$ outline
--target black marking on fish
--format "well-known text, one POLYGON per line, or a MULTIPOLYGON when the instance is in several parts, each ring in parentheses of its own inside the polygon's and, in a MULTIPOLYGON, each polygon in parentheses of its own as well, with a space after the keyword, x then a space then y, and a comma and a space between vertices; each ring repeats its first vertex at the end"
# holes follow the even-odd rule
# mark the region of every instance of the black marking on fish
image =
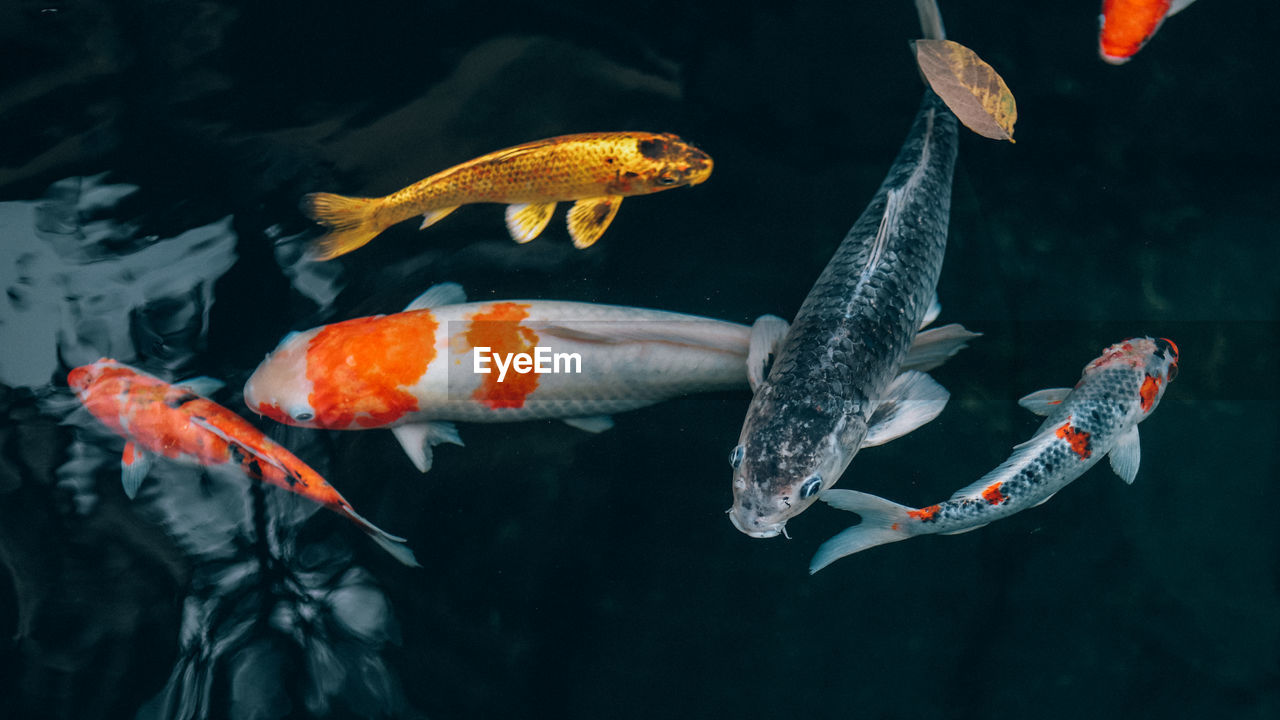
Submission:
POLYGON ((165 400, 165 404, 172 409, 177 409, 189 402, 196 399, 199 399, 199 396, 188 391, 184 391, 180 395, 165 400))

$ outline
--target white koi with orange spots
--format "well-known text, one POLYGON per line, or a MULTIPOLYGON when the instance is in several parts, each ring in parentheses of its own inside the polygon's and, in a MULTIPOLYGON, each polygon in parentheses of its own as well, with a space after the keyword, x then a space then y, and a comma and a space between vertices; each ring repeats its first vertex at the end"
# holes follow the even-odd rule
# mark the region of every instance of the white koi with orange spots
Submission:
MULTIPOLYGON (((466 303, 461 287, 447 282, 430 289, 398 314, 357 318, 290 335, 263 361, 245 385, 245 402, 252 410, 288 425, 339 430, 392 429, 414 464, 424 473, 432 466, 432 446, 442 443, 462 444, 451 422, 499 422, 554 419, 597 433, 611 427, 610 414, 636 409, 687 393, 748 387, 748 356, 762 345, 752 335, 786 323, 771 315, 759 319, 755 327, 664 311, 577 302, 518 300, 466 303), (487 355, 534 354, 539 346, 552 353, 580 358, 573 371, 543 373, 508 371, 503 380, 493 362, 489 374, 474 373, 477 348, 489 348, 487 355)), ((974 335, 954 325, 923 333, 914 358, 923 368, 940 364, 974 335)))
POLYGON ((1174 342, 1164 339, 1136 338, 1112 345, 1086 367, 1076 387, 1044 390, 1023 397, 1018 404, 1046 418, 1032 439, 1017 446, 1009 459, 976 482, 956 492, 949 500, 922 508, 909 508, 869 494, 846 490, 828 490, 819 497, 829 505, 861 515, 861 523, 846 530, 821 545, 810 564, 811 574, 840 558, 874 546, 925 534, 958 534, 1043 503, 1107 455, 1113 469, 1126 483, 1134 482, 1141 458, 1137 425, 1152 413, 1177 371, 1178 351, 1174 342))

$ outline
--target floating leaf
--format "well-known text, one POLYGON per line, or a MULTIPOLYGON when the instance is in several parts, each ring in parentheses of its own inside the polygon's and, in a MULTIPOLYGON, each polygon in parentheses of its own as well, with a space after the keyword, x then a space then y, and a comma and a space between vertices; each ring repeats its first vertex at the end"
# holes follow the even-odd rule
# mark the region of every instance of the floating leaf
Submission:
POLYGON ((1013 142, 1012 134, 1017 115, 1015 99, 1004 81, 994 69, 969 49, 955 42, 946 40, 917 40, 914 44, 919 68, 933 89, 963 124, 978 134, 988 138, 1013 142))

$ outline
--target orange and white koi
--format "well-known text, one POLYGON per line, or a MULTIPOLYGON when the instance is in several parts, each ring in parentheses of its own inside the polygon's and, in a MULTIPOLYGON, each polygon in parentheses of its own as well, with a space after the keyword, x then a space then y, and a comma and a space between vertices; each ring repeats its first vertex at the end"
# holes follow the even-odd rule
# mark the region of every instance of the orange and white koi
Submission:
POLYGON ((233 465, 251 477, 299 494, 348 518, 399 561, 415 567, 419 565, 404 539, 387 533, 356 513, 343 496, 314 470, 235 413, 200 395, 217 389, 222 383, 204 377, 174 385, 106 357, 94 363, 76 368, 68 374, 68 383, 84 407, 98 420, 126 440, 122 458, 122 479, 125 492, 132 499, 157 456, 182 464, 209 467, 233 465))
POLYGON ((1157 31, 1164 20, 1189 6, 1195 0, 1104 0, 1100 17, 1099 54, 1104 61, 1116 65, 1125 63, 1143 47, 1157 31))
MULTIPOLYGON (((452 421, 496 422, 557 418, 579 429, 600 433, 613 425, 609 414, 635 409, 687 393, 742 388, 749 384, 748 359, 767 346, 758 338, 774 334, 782 319, 764 315, 754 327, 672 312, 587 303, 523 300, 468 303, 458 284, 435 285, 398 314, 357 318, 290 335, 262 362, 244 386, 248 408, 288 425, 341 430, 391 429, 416 467, 425 473, 432 464, 432 446, 443 443, 462 444, 452 421), (548 373, 534 368, 541 351, 548 373), (524 370, 511 364, 523 354, 527 359, 524 370)), ((908 362, 924 367, 937 366, 974 336, 955 324, 922 334, 908 362)))
POLYGON ((362 247, 392 225, 422 214, 421 230, 437 222, 462 205, 477 203, 506 203, 506 223, 511 237, 522 244, 536 238, 546 227, 558 202, 575 201, 568 214, 568 230, 576 248, 590 247, 612 223, 623 197, 650 194, 680 186, 700 184, 710 176, 714 162, 707 154, 674 135, 642 132, 603 132, 559 136, 499 150, 442 171, 382 198, 357 198, 318 192, 305 196, 301 207, 307 215, 330 230, 313 244, 309 255, 316 260, 329 260, 362 247))
POLYGON ((1019 399, 1019 404, 1046 419, 1031 439, 1017 446, 1009 459, 979 480, 955 493, 949 500, 922 508, 909 508, 870 494, 847 490, 828 490, 819 497, 830 505, 859 514, 862 521, 821 545, 811 562, 810 572, 815 572, 842 557, 879 545, 925 534, 956 534, 971 530, 1045 502, 1107 455, 1112 468, 1126 483, 1134 482, 1141 458, 1137 425, 1151 415, 1177 371, 1178 348, 1168 339, 1136 338, 1112 345, 1086 367, 1076 387, 1041 390, 1019 399))

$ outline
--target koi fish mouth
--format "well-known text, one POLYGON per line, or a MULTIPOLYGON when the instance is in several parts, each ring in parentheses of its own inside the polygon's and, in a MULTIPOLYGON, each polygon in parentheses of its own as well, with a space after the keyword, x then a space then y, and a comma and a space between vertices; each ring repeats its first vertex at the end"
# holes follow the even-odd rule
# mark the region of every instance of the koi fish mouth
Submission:
POLYGON ((739 531, 753 538, 770 538, 785 534, 785 522, 770 523, 764 524, 758 522, 744 521, 734 507, 727 511, 731 522, 739 531))

